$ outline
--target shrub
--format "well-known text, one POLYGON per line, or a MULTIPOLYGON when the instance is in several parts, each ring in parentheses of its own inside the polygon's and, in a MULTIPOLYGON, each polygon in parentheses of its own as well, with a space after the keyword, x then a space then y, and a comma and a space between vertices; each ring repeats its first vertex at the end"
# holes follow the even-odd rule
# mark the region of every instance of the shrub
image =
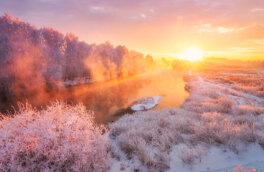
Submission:
POLYGON ((0 171, 106 171, 109 167, 109 145, 108 140, 105 135, 102 135, 102 132, 107 130, 102 126, 97 126, 94 124, 92 114, 86 111, 83 105, 70 106, 63 103, 56 102, 44 109, 37 111, 28 105, 20 106, 20 111, 16 112, 13 118, 4 117, 0 122, 0 171))

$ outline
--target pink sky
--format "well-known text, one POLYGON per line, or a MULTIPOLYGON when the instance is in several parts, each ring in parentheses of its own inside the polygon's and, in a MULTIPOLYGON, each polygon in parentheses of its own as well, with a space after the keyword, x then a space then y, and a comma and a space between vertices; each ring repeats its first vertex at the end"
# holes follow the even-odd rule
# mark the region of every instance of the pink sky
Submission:
POLYGON ((166 56, 174 56, 174 54, 179 53, 189 46, 196 46, 206 51, 211 55, 217 56, 237 58, 239 57, 264 59, 264 1, 262 0, 170 0, 64 0, 0 0, 0 14, 11 13, 16 17, 20 17, 21 20, 29 22, 38 27, 48 26, 56 29, 64 33, 71 32, 88 43, 101 43, 108 41, 116 45, 121 44, 143 53, 151 54, 155 57, 166 56))

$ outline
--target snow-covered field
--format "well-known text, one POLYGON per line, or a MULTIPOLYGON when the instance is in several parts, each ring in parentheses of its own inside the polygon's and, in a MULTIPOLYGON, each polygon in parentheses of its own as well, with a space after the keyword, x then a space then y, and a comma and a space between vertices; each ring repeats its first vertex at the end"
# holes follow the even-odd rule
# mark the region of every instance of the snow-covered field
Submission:
POLYGON ((50 170, 63 169, 67 171, 164 171, 172 172, 177 171, 183 172, 187 171, 238 171, 264 171, 264 72, 244 70, 238 72, 220 71, 210 72, 206 71, 197 73, 196 72, 188 73, 184 78, 186 82, 186 89, 191 93, 180 108, 175 108, 137 112, 132 115, 125 115, 117 121, 108 125, 108 129, 94 124, 91 113, 86 111, 83 105, 73 106, 68 106, 60 103, 54 104, 41 111, 36 111, 29 107, 23 107, 13 118, 5 117, 0 121, 0 170, 8 171, 40 169, 41 170, 50 170))
POLYGON ((249 170, 253 171, 255 167, 259 172, 264 170, 264 81, 263 73, 253 72, 248 73, 206 72, 190 74, 185 76, 186 83, 186 89, 190 91, 190 96, 185 102, 180 109, 170 109, 155 111, 139 112, 132 115, 127 115, 114 123, 109 125, 111 142, 114 146, 114 155, 121 161, 116 161, 112 167, 112 171, 123 169, 130 171, 137 169, 141 171, 238 171, 249 170))

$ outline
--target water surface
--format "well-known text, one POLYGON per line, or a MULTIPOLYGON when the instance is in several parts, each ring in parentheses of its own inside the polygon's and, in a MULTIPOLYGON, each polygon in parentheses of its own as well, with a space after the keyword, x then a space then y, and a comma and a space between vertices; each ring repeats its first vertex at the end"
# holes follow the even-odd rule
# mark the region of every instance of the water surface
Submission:
POLYGON ((127 113, 132 113, 133 111, 129 108, 132 103, 143 97, 150 96, 162 96, 162 99, 159 103, 154 109, 161 109, 166 108, 179 107, 189 95, 184 89, 185 83, 182 78, 182 73, 175 71, 161 71, 154 74, 145 74, 141 76, 127 79, 112 81, 103 82, 92 84, 75 86, 73 93, 73 101, 82 102, 89 109, 95 112, 95 118, 96 122, 101 123, 106 123, 115 121, 123 115, 127 113))

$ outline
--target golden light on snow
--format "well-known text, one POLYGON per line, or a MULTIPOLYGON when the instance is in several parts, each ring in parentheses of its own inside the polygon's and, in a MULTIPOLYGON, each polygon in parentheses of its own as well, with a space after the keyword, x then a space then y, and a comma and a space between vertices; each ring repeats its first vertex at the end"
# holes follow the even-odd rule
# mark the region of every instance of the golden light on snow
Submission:
POLYGON ((179 53, 179 58, 183 60, 187 60, 193 62, 200 60, 202 60, 204 55, 204 51, 197 47, 190 47, 186 49, 180 54, 179 53))

